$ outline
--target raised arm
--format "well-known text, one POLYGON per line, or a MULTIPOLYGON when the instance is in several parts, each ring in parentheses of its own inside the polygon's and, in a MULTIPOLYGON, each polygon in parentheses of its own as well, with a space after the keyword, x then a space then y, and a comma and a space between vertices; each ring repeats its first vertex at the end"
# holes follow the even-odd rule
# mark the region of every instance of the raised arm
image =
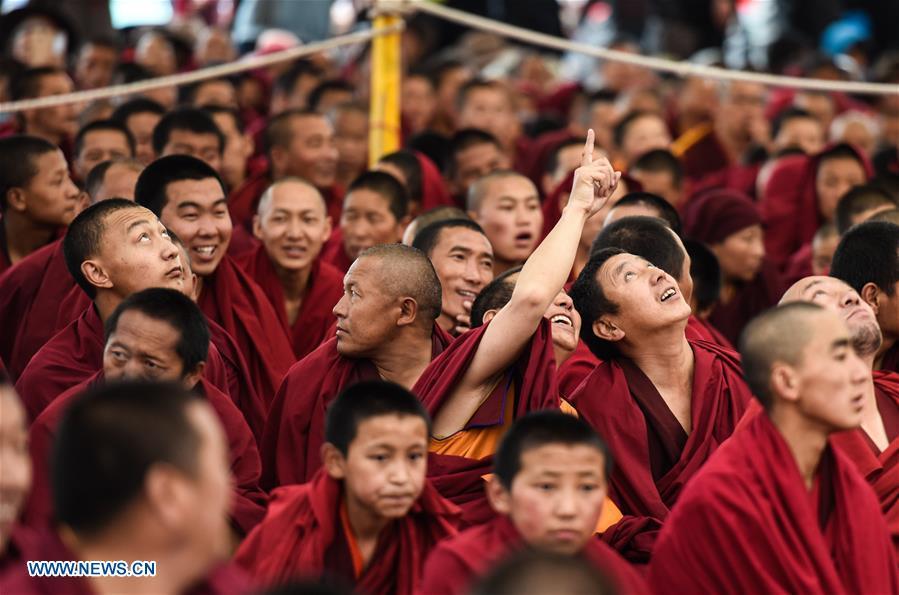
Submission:
POLYGON ((570 198, 557 224, 527 260, 519 276, 511 300, 496 315, 486 330, 467 370, 452 395, 435 416, 433 432, 436 437, 445 437, 463 428, 489 394, 498 376, 516 360, 535 332, 546 310, 564 286, 573 265, 583 227, 587 219, 601 209, 615 190, 621 174, 615 171, 605 156, 594 160, 594 133, 592 129, 588 133, 580 166, 575 172, 570 198))

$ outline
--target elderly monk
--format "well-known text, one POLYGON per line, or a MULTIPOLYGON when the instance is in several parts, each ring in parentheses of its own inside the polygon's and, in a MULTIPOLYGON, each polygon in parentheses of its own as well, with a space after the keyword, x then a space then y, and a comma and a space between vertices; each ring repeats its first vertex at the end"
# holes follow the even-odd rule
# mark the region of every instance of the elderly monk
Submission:
POLYGON ((39 526, 51 520, 49 463, 49 454, 59 421, 76 396, 89 387, 107 381, 130 379, 160 380, 177 382, 203 395, 217 413, 229 443, 229 459, 235 480, 236 497, 231 514, 236 531, 243 536, 263 517, 266 497, 259 487, 261 468, 255 440, 242 414, 226 395, 202 378, 210 344, 210 333, 205 317, 188 297, 171 289, 151 288, 131 295, 118 306, 106 323, 106 343, 103 355, 103 368, 89 379, 65 392, 36 418, 30 429, 29 443, 34 469, 34 487, 29 502, 27 518, 30 525, 39 526))
POLYGON ((199 276, 200 286, 198 304, 205 314, 224 328, 237 342, 249 368, 257 393, 268 403, 294 359, 292 346, 274 308, 260 287, 226 254, 233 230, 221 177, 209 166, 200 160, 184 155, 170 155, 154 162, 141 173, 135 192, 136 201, 150 210, 183 241, 190 255, 192 270, 199 276))
POLYGON ((420 380, 417 392, 434 419, 431 474, 442 494, 464 508, 466 524, 481 523, 493 514, 486 500, 482 476, 489 473, 497 444, 514 420, 533 410, 559 409, 561 405, 555 375, 556 367, 573 352, 577 344, 580 323, 570 297, 562 290, 577 250, 581 230, 587 220, 602 208, 615 189, 620 176, 604 156, 594 160, 594 135, 589 132, 570 198, 558 223, 534 252, 517 275, 504 274, 482 291, 472 308, 474 329, 459 338, 426 369, 420 380))
POLYGON ((851 460, 831 443, 833 433, 858 428, 865 418, 865 386, 870 383, 869 367, 854 351, 852 334, 839 316, 814 304, 790 303, 764 313, 748 325, 741 338, 740 349, 745 377, 765 410, 739 429, 712 457, 688 485, 660 535, 648 576, 650 585, 661 592, 769 593, 780 592, 853 593, 899 593, 899 573, 879 502, 851 460))
MULTIPOLYGON (((831 440, 834 446, 848 455, 872 486, 879 498, 893 538, 894 546, 899 547, 899 374, 876 370, 865 383, 865 406, 860 429, 835 434, 831 440)), ((881 332, 870 306, 847 284, 833 277, 813 276, 798 281, 784 295, 780 303, 803 302, 815 303, 838 314, 848 327, 856 354, 871 368, 881 343, 881 332)))
POLYGON ((618 463, 611 476, 610 496, 626 517, 603 535, 632 561, 648 561, 660 523, 664 521, 686 483, 733 430, 749 402, 750 392, 741 377, 736 354, 713 343, 688 339, 685 331, 691 311, 675 279, 643 258, 615 248, 605 248, 593 254, 570 291, 583 320, 580 336, 601 362, 569 398, 583 418, 609 441, 610 450, 618 463))
POLYGON ((285 328, 289 329, 295 357, 301 359, 316 348, 324 341, 336 320, 331 311, 343 293, 343 273, 318 257, 331 232, 331 222, 328 216, 324 199, 314 186, 298 178, 284 178, 274 183, 262 194, 253 223, 253 234, 262 242, 257 248, 238 260, 246 272, 257 282, 271 302, 285 328))
POLYGON ((235 593, 248 588, 247 578, 232 565, 221 566, 230 554, 227 515, 232 493, 227 463, 228 443, 212 405, 180 385, 131 381, 91 389, 74 400, 60 424, 52 455, 53 502, 61 527, 58 532, 48 532, 39 549, 29 555, 30 560, 58 561, 99 560, 154 561, 155 576, 30 577, 24 565, 0 581, 0 593, 94 593, 98 595, 127 592, 180 593, 235 593))
POLYGON ((441 287, 433 267, 424 254, 413 248, 399 244, 375 246, 359 255, 344 278, 344 294, 332 310, 337 319, 336 335, 291 368, 271 405, 261 446, 263 465, 263 486, 269 489, 281 485, 307 482, 321 466, 319 450, 323 442, 324 414, 328 405, 342 389, 358 381, 376 379, 390 380, 419 394, 416 384, 424 368, 449 344, 450 338, 435 322, 441 311, 441 287))

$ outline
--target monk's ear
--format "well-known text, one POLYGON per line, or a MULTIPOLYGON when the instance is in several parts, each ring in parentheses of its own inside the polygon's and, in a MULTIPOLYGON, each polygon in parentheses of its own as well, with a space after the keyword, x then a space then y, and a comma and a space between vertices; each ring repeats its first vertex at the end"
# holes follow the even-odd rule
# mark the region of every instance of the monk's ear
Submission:
POLYGON ((206 368, 206 362, 199 362, 194 370, 185 374, 183 378, 183 384, 187 389, 191 389, 197 385, 202 378, 206 368))
POLYGON ((800 382, 796 371, 793 367, 781 362, 775 362, 772 366, 770 381, 772 391, 780 398, 793 402, 798 401, 801 391, 800 382))
POLYGON ((144 499, 147 506, 152 512, 154 517, 159 524, 168 529, 178 532, 187 520, 184 512, 190 508, 190 494, 189 482, 185 480, 183 474, 170 465, 162 464, 155 464, 146 473, 144 483, 144 499))
POLYGON ((416 322, 417 318, 418 307, 416 301, 410 297, 403 297, 400 302, 400 316, 397 322, 397 326, 404 326, 413 324, 416 322))
POLYGON ((320 452, 323 466, 328 474, 335 480, 343 480, 346 476, 346 458, 340 450, 332 444, 326 442, 321 447, 320 452))
POLYGON ((247 159, 252 156, 255 150, 255 144, 252 134, 243 133, 244 158, 247 159))
POLYGON ((27 206, 26 191, 20 187, 12 187, 7 191, 6 200, 7 208, 18 212, 22 212, 26 210, 27 206))
POLYGON ((489 322, 497 315, 498 311, 497 309, 491 309, 486 311, 483 315, 482 322, 480 323, 485 324, 489 322))
POLYGON ((511 496, 509 492, 502 484, 494 473, 488 481, 485 489, 489 503, 494 510, 501 515, 508 516, 511 511, 511 496))
POLYGON ((878 286, 874 282, 869 282, 862 287, 860 293, 860 297, 872 307, 875 315, 878 315, 880 296, 881 292, 878 286))
POLYGON ((98 288, 111 288, 113 284, 107 273, 100 263, 94 260, 87 260, 81 263, 81 272, 90 284, 98 288))
POLYGON ((253 223, 252 228, 253 234, 256 239, 262 240, 262 235, 261 222, 260 218, 258 214, 253 216, 253 223))
POLYGON ((595 336, 605 341, 612 342, 621 341, 625 336, 625 332, 607 317, 601 317, 594 321, 592 328, 595 336))
POLYGON ((325 220, 323 226, 323 242, 327 241, 331 235, 333 230, 333 225, 332 218, 326 214, 325 220))
POLYGON ((473 210, 468 210, 467 213, 468 217, 477 223, 480 224, 480 219, 478 215, 478 212, 473 210))
POLYGON ((269 152, 272 166, 272 169, 276 171, 283 172, 285 168, 287 157, 287 151, 283 148, 279 146, 272 146, 269 152))

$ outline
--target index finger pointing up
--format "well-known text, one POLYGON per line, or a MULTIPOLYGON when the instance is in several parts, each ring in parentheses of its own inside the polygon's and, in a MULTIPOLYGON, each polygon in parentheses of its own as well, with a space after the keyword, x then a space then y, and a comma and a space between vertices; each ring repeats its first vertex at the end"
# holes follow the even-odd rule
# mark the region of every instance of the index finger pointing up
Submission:
POLYGON ((594 131, 591 127, 588 131, 583 153, 582 152, 581 166, 587 166, 592 164, 593 158, 595 135, 594 131))

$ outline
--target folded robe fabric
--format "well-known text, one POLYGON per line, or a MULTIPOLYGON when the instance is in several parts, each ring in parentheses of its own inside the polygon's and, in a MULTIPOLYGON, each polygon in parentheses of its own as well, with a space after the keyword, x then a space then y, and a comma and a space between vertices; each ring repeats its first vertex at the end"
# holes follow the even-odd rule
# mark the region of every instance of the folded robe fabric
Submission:
MULTIPOLYGON (((339 515, 342 499, 342 484, 320 469, 307 484, 280 487, 273 492, 265 519, 244 541, 235 556, 235 562, 247 570, 262 584, 280 584, 299 577, 319 579, 330 575, 326 562, 328 551, 339 537, 342 525, 339 515)), ((427 481, 421 495, 406 516, 396 520, 382 530, 372 560, 357 579, 356 589, 371 595, 410 595, 417 592, 425 557, 440 540, 455 534, 455 522, 459 510, 441 497, 427 481)))
POLYGON ((701 467, 722 442, 730 436, 749 403, 751 394, 743 379, 737 355, 713 343, 689 340, 695 359, 691 408, 692 432, 687 434, 650 381, 631 361, 623 358, 600 363, 571 396, 570 401, 582 418, 593 426, 608 444, 615 464, 610 480, 610 496, 625 517, 607 530, 603 538, 633 562, 645 562, 649 559, 660 522, 664 522, 686 483, 701 467))
MULTIPOLYGON (((501 381, 468 422, 465 429, 484 428, 503 424, 507 398, 515 398, 514 419, 533 411, 547 409, 559 410, 560 405, 550 323, 544 318, 518 358, 502 376, 510 379, 515 388, 513 396, 508 381, 501 381)), ((492 472, 492 455, 476 460, 463 457, 430 452, 428 474, 440 493, 464 510, 463 525, 469 525, 484 522, 494 514, 486 499, 483 476, 492 472)), ((490 323, 489 322, 463 334, 450 344, 423 372, 414 390, 424 404, 432 418, 436 416, 466 372, 490 323)))
MULTIPOLYGON (((196 390, 203 396, 214 410, 220 420, 228 443, 231 474, 234 478, 235 498, 231 515, 236 528, 243 534, 248 533, 264 517, 267 498, 259 486, 261 466, 255 441, 243 417, 229 397, 203 379, 196 390)), ((50 485, 50 455, 58 427, 66 411, 75 398, 89 388, 103 382, 103 374, 101 370, 62 394, 39 415, 29 430, 29 447, 33 471, 33 483, 26 510, 26 517, 29 525, 38 528, 51 525, 52 520, 52 507, 50 485)))
POLYGON ((232 258, 225 255, 212 275, 204 278, 198 305, 207 317, 221 325, 235 340, 247 365, 254 388, 265 403, 269 403, 287 371, 294 362, 293 351, 285 329, 281 324, 274 309, 259 286, 238 266, 232 258))
MULTIPOLYGON (((327 406, 344 388, 361 381, 380 379, 377 370, 370 360, 362 358, 347 358, 337 353, 337 338, 332 338, 291 367, 269 409, 260 449, 263 467, 262 486, 269 490, 282 485, 303 483, 310 480, 321 465, 319 450, 324 441, 324 423, 327 406)), ((440 354, 453 339, 435 323, 432 336, 432 359, 440 354)), ((421 394, 414 386, 412 393, 421 394)))
POLYGON ((807 489, 788 444, 766 415, 757 415, 723 445, 688 485, 659 537, 648 577, 650 587, 666 592, 704 593, 899 593, 899 574, 878 500, 851 460, 830 445, 825 449, 812 492, 807 489))
POLYGON ((273 265, 264 246, 260 246, 237 262, 261 288, 275 310, 284 328, 288 330, 293 347, 294 355, 298 361, 313 351, 328 338, 328 331, 337 320, 332 312, 333 308, 343 295, 343 273, 334 267, 317 259, 313 263, 306 290, 295 321, 292 325, 288 322, 282 285, 273 265))
MULTIPOLYGON (((464 595, 475 581, 507 556, 526 547, 520 533, 506 516, 498 516, 489 522, 466 530, 441 542, 427 558, 420 592, 429 595, 464 595)), ((616 552, 598 538, 590 540, 579 555, 611 579, 617 588, 616 592, 622 595, 647 593, 647 587, 643 578, 616 552)))

